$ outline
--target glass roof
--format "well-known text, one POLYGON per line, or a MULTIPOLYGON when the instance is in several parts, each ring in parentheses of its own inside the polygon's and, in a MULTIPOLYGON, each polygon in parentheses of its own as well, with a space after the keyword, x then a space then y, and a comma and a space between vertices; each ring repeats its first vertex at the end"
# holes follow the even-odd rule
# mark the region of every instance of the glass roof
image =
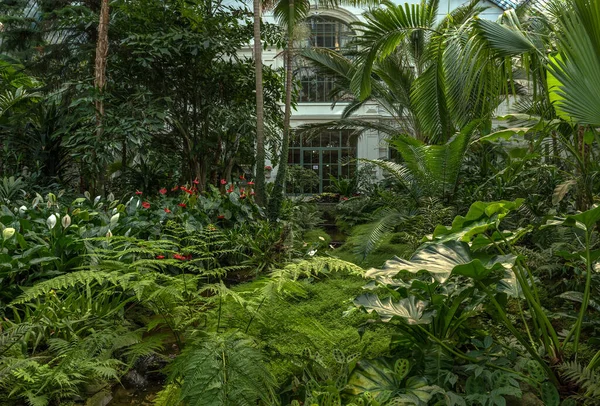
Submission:
POLYGON ((513 9, 524 5, 528 5, 533 8, 539 11, 543 11, 548 0, 487 0, 496 5, 504 10, 513 9))

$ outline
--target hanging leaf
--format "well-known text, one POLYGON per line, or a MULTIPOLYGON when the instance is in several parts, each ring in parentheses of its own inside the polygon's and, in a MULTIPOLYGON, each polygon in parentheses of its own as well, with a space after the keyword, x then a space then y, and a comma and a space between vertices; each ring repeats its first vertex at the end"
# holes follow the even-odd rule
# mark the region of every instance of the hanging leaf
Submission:
POLYGON ((559 203, 569 191, 573 186, 577 184, 577 182, 575 179, 571 179, 558 185, 555 189, 552 196, 552 204, 555 205, 559 203))

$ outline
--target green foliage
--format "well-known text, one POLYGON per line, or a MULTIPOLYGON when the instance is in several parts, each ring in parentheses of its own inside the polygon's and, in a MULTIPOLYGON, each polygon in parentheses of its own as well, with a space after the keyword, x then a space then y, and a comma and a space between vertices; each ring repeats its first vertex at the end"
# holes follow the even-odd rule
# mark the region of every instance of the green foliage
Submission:
POLYGON ((21 177, 16 179, 13 177, 8 178, 4 177, 0 183, 0 199, 11 200, 18 196, 19 193, 24 193, 23 188, 25 185, 21 177))
POLYGON ((179 357, 171 364, 169 379, 173 382, 181 382, 181 390, 179 394, 181 401, 190 405, 206 405, 255 404, 259 399, 267 405, 275 404, 273 391, 274 381, 265 366, 262 354, 256 349, 251 340, 238 335, 210 335, 203 337, 196 343, 189 344, 179 357))
POLYGON ((298 194, 311 193, 318 189, 319 181, 318 175, 311 169, 307 169, 297 165, 290 165, 286 171, 286 188, 287 193, 298 194))
MULTIPOLYGON (((262 304, 258 303, 251 313, 236 311, 230 308, 224 312, 230 315, 227 324, 229 328, 247 329, 248 333, 257 339, 266 355, 271 369, 279 384, 285 383, 295 375, 301 377, 306 360, 305 349, 309 349, 312 355, 320 354, 319 362, 328 368, 338 365, 333 356, 335 350, 340 350, 346 354, 360 353, 367 357, 379 356, 386 352, 389 344, 389 330, 383 326, 365 329, 360 335, 356 330, 367 320, 365 315, 353 314, 343 317, 353 297, 360 293, 364 281, 362 277, 349 275, 344 272, 324 274, 315 270, 305 274, 308 278, 297 279, 298 289, 292 289, 287 281, 284 285, 279 275, 273 275, 273 282, 278 283, 270 289, 281 286, 281 295, 271 295, 262 304)), ((241 293, 257 291, 265 291, 264 283, 270 283, 266 280, 240 286, 235 290, 241 293)), ((316 258, 318 262, 335 264, 328 258, 316 258)), ((303 268, 295 265, 287 269, 294 273, 303 268)), ((305 267, 315 260, 305 262, 305 267)), ((289 281, 289 275, 285 280, 289 281)))
POLYGON ((597 371, 587 368, 576 362, 567 362, 560 367, 562 373, 567 380, 577 384, 581 389, 581 394, 575 398, 584 405, 596 405, 600 394, 600 376, 597 371))

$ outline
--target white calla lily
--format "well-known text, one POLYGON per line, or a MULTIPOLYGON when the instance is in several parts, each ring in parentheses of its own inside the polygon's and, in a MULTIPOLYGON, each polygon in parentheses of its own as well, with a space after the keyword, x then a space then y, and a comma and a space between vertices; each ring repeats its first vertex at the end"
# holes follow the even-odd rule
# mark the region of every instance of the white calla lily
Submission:
POLYGON ((61 221, 63 228, 68 228, 71 224, 71 218, 67 213, 61 220, 61 221))
POLYGON ((47 225, 50 230, 51 230, 55 227, 57 222, 57 218, 55 214, 53 214, 49 216, 46 222, 47 225))

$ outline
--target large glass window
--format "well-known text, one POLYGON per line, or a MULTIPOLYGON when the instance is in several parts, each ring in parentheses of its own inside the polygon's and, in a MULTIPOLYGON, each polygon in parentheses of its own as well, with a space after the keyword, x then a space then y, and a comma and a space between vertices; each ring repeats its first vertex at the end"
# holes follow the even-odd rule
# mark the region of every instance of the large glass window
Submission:
MULTIPOLYGON (((341 52, 351 50, 351 40, 354 33, 347 24, 334 18, 325 16, 311 16, 305 22, 307 28, 309 32, 307 38, 300 42, 300 48, 315 47, 327 48, 341 52)), ((305 59, 301 57, 296 57, 294 61, 294 76, 300 83, 301 87, 299 95, 299 102, 329 102, 333 101, 332 92, 334 85, 334 79, 319 72, 307 63, 305 59)))
POLYGON ((352 160, 356 158, 357 148, 357 137, 353 135, 351 130, 326 130, 317 135, 306 137, 298 137, 292 142, 288 158, 289 165, 294 166, 298 176, 297 183, 293 177, 287 183, 287 193, 319 193, 331 191, 331 177, 338 178, 351 178, 355 173, 357 163, 352 160), (302 176, 301 171, 308 172, 312 171, 319 182, 311 183, 301 181, 309 176, 302 176))

